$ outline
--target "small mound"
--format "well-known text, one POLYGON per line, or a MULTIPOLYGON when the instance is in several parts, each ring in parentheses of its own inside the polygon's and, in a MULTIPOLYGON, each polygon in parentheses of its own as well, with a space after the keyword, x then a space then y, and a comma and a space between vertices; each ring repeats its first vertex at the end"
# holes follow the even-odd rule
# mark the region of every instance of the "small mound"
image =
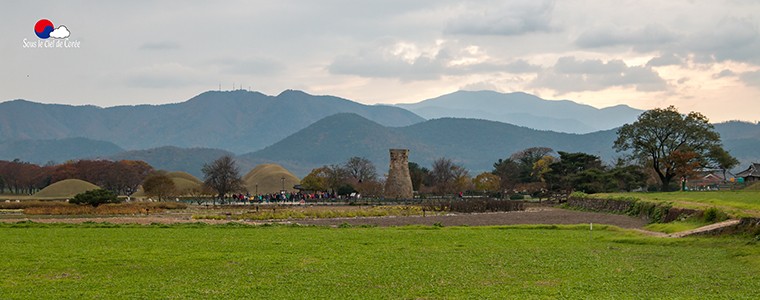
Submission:
POLYGON ((195 189, 200 190, 202 183, 180 177, 170 177, 174 183, 178 195, 182 196, 186 195, 190 195, 192 190, 195 189))
POLYGON ((196 177, 186 172, 178 171, 173 171, 175 172, 170 172, 166 174, 168 177, 173 178, 180 178, 197 183, 198 184, 202 184, 202 181, 196 177))
POLYGON ((66 179, 52 184, 38 192, 34 194, 34 197, 45 198, 70 198, 78 194, 88 191, 98 189, 100 188, 96 185, 82 180, 76 179, 66 179))
POLYGON ((283 177, 284 179, 284 187, 286 191, 294 191, 293 186, 300 183, 300 179, 298 178, 282 166, 275 164, 263 164, 257 166, 244 176, 243 177, 244 185, 251 194, 257 193, 262 194, 279 193, 283 187, 283 177))
MULTIPOLYGON (((176 191, 177 191, 176 196, 189 196, 193 194, 192 190, 195 189, 200 190, 202 186, 202 182, 198 182, 181 177, 173 177, 169 176, 174 183, 176 191)), ((141 184, 136 191, 130 196, 134 198, 147 198, 148 196, 142 186, 141 184)))

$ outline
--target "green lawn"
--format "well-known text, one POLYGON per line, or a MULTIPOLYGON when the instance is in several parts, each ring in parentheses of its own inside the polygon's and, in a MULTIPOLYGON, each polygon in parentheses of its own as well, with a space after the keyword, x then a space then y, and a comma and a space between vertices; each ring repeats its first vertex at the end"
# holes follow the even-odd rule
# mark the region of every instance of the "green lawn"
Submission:
POLYGON ((146 298, 179 299, 195 298, 260 299, 337 299, 546 298, 622 299, 627 298, 755 298, 759 290, 760 246, 748 238, 665 239, 639 236, 633 233, 596 227, 592 235, 586 226, 554 228, 550 226, 518 227, 420 227, 374 228, 261 227, 193 225, 152 226, 87 224, 83 225, 46 225, 25 223, 16 225, 0 224, 0 251, 5 259, 0 261, 0 299, 39 299, 146 298))
POLYGON ((711 207, 717 207, 734 216, 753 216, 760 217, 760 191, 741 190, 737 191, 706 191, 702 192, 692 191, 685 192, 631 193, 617 193, 597 194, 589 195, 592 197, 634 197, 641 200, 657 202, 670 202, 679 207, 704 209, 711 207))

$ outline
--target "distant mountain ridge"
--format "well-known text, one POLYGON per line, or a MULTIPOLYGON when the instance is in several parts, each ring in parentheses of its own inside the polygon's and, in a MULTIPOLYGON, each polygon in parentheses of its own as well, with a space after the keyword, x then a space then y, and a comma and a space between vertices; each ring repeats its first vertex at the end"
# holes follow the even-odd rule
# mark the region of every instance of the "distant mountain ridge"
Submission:
MULTIPOLYGON (((281 164, 299 177, 305 176, 311 169, 319 166, 345 162, 350 156, 364 156, 375 163, 380 173, 385 172, 388 164, 388 148, 410 148, 410 160, 428 168, 435 158, 446 157, 464 165, 472 172, 489 171, 496 160, 508 157, 511 153, 532 146, 547 146, 559 151, 584 152, 601 156, 607 163, 620 155, 611 148, 616 135, 616 129, 586 134, 572 134, 543 131, 488 120, 448 118, 436 119, 404 127, 386 127, 355 114, 344 113, 327 117, 296 133, 264 149, 235 157, 242 174, 262 163, 274 163, 281 164)), ((11 160, 15 158, 40 164, 50 161, 63 162, 70 159, 85 159, 102 158, 116 160, 124 159, 145 161, 158 169, 187 172, 202 179, 201 167, 223 155, 235 155, 225 150, 204 148, 183 148, 171 146, 121 152, 120 148, 110 143, 79 138, 60 140, 36 141, 15 141, 11 143, 0 143, 0 159, 11 160), (17 156, 2 156, 9 145, 18 147, 16 151, 17 156)), ((724 146, 741 161, 740 169, 752 162, 760 162, 760 124, 741 122, 715 123, 715 128, 721 135, 724 146)))
POLYGON ((125 150, 112 143, 108 142, 92 140, 84 138, 67 138, 69 139, 47 140, 14 140, 0 141, 0 160, 6 160, 11 161, 17 159, 27 162, 31 162, 42 165, 49 162, 60 163, 70 160, 85 158, 105 158, 124 151, 125 150))
POLYGON ((634 121, 644 111, 621 105, 599 109, 567 100, 546 100, 530 94, 519 92, 505 94, 493 91, 458 91, 453 93, 411 104, 397 104, 396 106, 409 110, 427 119, 450 117, 479 119, 495 121, 523 126, 535 129, 571 133, 587 133, 615 128, 634 121))
MULTIPOLYGON (((447 118, 435 119, 405 127, 388 128, 355 114, 338 114, 326 118, 262 150, 238 156, 240 160, 255 164, 275 162, 282 165, 301 177, 315 167, 344 162, 352 156, 366 157, 375 163, 382 172, 387 167, 389 159, 388 148, 410 148, 410 160, 428 168, 433 160, 440 157, 447 157, 475 172, 490 171, 494 162, 501 158, 506 158, 514 152, 530 147, 538 146, 549 147, 556 151, 583 152, 599 156, 608 163, 623 155, 613 150, 612 145, 617 136, 615 129, 585 134, 572 134, 538 130, 492 121, 473 119, 447 118)), ((730 122, 715 125, 718 132, 727 131, 722 137, 725 147, 744 164, 760 159, 760 139, 749 139, 738 137, 726 129, 735 126, 746 126, 756 133, 760 133, 760 124, 737 124, 730 122)))
POLYGON ((218 148, 240 153, 248 152, 263 148, 327 116, 342 112, 356 113, 386 126, 404 126, 423 121, 425 119, 401 108, 377 105, 371 106, 332 96, 314 96, 300 91, 288 90, 276 96, 269 96, 256 92, 238 90, 234 91, 208 91, 181 103, 157 105, 120 106, 107 108, 36 103, 23 100, 17 100, 0 103, 0 141, 29 139, 44 140, 82 137, 93 140, 107 141, 128 149, 143 149, 171 145, 181 147, 199 147, 218 148))

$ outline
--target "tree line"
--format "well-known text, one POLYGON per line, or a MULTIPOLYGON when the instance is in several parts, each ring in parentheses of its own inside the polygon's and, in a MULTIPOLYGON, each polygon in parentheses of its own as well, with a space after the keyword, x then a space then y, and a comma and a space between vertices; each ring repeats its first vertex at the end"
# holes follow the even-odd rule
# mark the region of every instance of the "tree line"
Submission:
MULTIPOLYGON (((727 170, 737 165, 738 161, 723 148, 718 134, 705 116, 696 112, 681 114, 672 106, 664 109, 652 109, 641 114, 637 121, 619 128, 613 148, 622 155, 614 163, 604 164, 599 157, 591 154, 558 151, 545 147, 530 147, 495 161, 491 171, 472 176, 462 164, 445 157, 435 159, 429 169, 412 162, 408 163, 414 190, 424 194, 488 193, 492 194, 511 193, 534 193, 575 190, 590 193, 632 190, 658 184, 661 191, 674 190, 673 179, 693 177, 700 169, 716 169, 727 170)), ((19 194, 32 193, 60 180, 76 178, 87 181, 118 194, 129 195, 135 192, 140 184, 144 183, 148 194, 167 193, 173 189, 173 182, 163 173, 157 172, 147 163, 140 161, 79 160, 58 165, 50 164, 43 166, 15 160, 0 162, 0 191, 19 194)), ((382 197, 384 183, 371 161, 362 157, 351 157, 345 163, 328 165, 313 169, 301 182, 302 189, 316 191, 332 191, 336 194, 345 195, 357 192, 370 197, 382 197)), ((243 184, 233 158, 228 155, 203 166, 204 188, 200 193, 215 193, 219 199, 229 193, 243 191, 243 184)))
POLYGON ((142 161, 126 160, 115 161, 103 160, 84 160, 72 161, 61 164, 47 164, 42 166, 16 159, 12 161, 0 161, 0 193, 31 194, 59 181, 67 179, 78 179, 87 181, 118 194, 129 195, 135 192, 146 176, 154 170, 152 166, 142 161))

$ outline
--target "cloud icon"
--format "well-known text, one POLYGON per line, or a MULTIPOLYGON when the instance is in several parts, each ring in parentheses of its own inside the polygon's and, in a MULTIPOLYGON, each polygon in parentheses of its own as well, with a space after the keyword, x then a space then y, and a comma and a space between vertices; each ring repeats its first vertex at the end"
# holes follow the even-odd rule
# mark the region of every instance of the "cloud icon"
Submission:
POLYGON ((70 31, 63 25, 62 25, 50 32, 50 37, 58 39, 66 38, 70 36, 70 31))

